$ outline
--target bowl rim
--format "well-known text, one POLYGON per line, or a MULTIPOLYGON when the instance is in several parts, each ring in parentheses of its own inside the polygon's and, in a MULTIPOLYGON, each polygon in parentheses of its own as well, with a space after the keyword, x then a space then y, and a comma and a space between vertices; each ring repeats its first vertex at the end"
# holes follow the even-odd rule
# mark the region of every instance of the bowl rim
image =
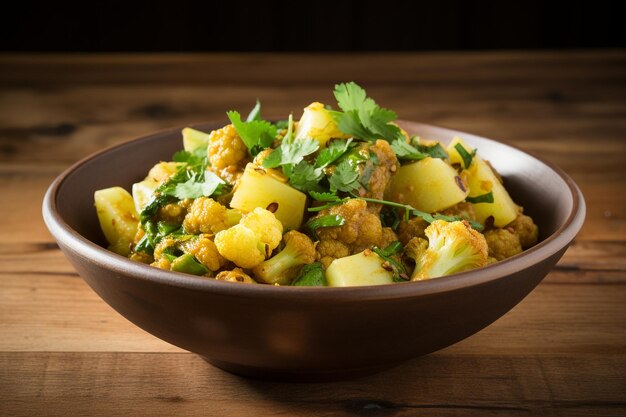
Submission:
POLYGON ((515 256, 482 268, 424 281, 371 286, 335 287, 299 287, 285 286, 278 288, 272 285, 243 285, 164 270, 134 261, 110 251, 84 237, 65 222, 57 209, 57 195, 63 184, 78 168, 108 152, 134 144, 177 132, 186 127, 220 125, 224 121, 209 121, 158 130, 106 148, 86 156, 63 171, 50 185, 45 195, 42 206, 42 214, 47 227, 60 246, 70 249, 73 253, 104 268, 135 279, 151 281, 164 285, 240 297, 269 297, 274 299, 307 300, 335 299, 345 301, 361 301, 408 298, 457 290, 505 278, 512 273, 526 269, 538 264, 566 247, 574 238, 581 228, 585 218, 586 206, 582 193, 572 178, 556 165, 511 144, 448 128, 414 121, 398 120, 399 124, 412 124, 440 131, 451 137, 456 135, 494 143, 509 147, 529 156, 548 167, 566 184, 572 201, 572 208, 567 218, 557 230, 536 245, 515 256))

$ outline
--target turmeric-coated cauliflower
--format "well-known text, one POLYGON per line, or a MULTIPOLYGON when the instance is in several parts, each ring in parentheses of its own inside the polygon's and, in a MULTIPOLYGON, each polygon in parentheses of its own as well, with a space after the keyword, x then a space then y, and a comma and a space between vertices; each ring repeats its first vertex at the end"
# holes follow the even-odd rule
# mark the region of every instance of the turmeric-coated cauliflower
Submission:
POLYGON ((484 232, 484 236, 488 245, 489 256, 494 258, 500 261, 522 252, 522 248, 519 237, 517 234, 507 228, 503 229, 499 228, 495 228, 484 232))
POLYGON ((210 234, 214 234, 231 226, 229 215, 226 207, 222 205, 210 198, 206 197, 200 197, 195 199, 189 208, 183 222, 183 227, 186 233, 193 234, 205 233, 210 234))
POLYGON ((348 256, 350 255, 350 251, 348 247, 343 243, 337 240, 329 240, 320 240, 316 246, 317 258, 325 269, 336 259, 348 256))
POLYGON ((351 199, 344 203, 323 210, 315 217, 320 217, 330 215, 337 215, 342 217, 345 221, 344 226, 326 227, 317 229, 316 231, 321 241, 334 240, 338 241, 347 246, 351 254, 358 253, 375 245, 380 246, 383 235, 383 228, 379 216, 367 210, 367 203, 361 199, 351 199))
POLYGON ((275 218, 274 214, 262 208, 256 208, 255 210, 244 216, 239 224, 219 232, 215 236, 215 243, 220 254, 225 258, 233 262, 238 266, 244 268, 252 268, 264 261, 267 256, 278 246, 282 237, 283 226, 281 222, 275 218))
POLYGON ((295 278, 300 270, 303 266, 314 262, 316 254, 314 244, 308 236, 295 230, 291 230, 284 235, 285 247, 277 254, 253 268, 254 276, 259 280, 269 284, 287 285, 295 278))
POLYGON ((225 258, 220 255, 214 242, 211 240, 209 235, 202 234, 196 238, 183 241, 179 244, 180 249, 184 252, 192 255, 202 264, 210 270, 215 272, 228 263, 225 258))
POLYGON ((241 219, 240 224, 256 232, 260 237, 261 241, 269 247, 270 251, 277 247, 282 238, 283 227, 282 222, 277 219, 273 213, 263 208, 258 207, 246 215, 241 219))
POLYGON ((414 217, 407 221, 400 221, 398 229, 398 237, 403 245, 407 245, 410 240, 417 237, 423 238, 427 237, 424 232, 429 225, 430 224, 420 217, 414 217))
POLYGON ((448 222, 436 219, 425 231, 428 241, 417 237, 411 240, 405 249, 405 253, 415 261, 415 268, 410 280, 423 280, 457 273, 484 266, 488 263, 488 248, 484 236, 472 228, 467 221, 448 222))
POLYGON ((526 249, 533 246, 537 243, 538 237, 538 229, 537 225, 533 222, 532 218, 524 214, 520 213, 513 222, 509 223, 506 227, 507 229, 511 229, 518 235, 522 249, 526 249))
POLYGON ((225 281, 241 283, 248 283, 253 284, 257 282, 253 279, 240 268, 235 268, 230 271, 222 271, 218 273, 215 277, 216 280, 220 280, 225 281))
POLYGON ((234 184, 241 175, 246 165, 249 161, 248 150, 245 144, 238 134, 234 126, 230 124, 220 129, 212 131, 209 136, 208 154, 208 158, 211 165, 211 170, 223 179, 232 184, 234 184))

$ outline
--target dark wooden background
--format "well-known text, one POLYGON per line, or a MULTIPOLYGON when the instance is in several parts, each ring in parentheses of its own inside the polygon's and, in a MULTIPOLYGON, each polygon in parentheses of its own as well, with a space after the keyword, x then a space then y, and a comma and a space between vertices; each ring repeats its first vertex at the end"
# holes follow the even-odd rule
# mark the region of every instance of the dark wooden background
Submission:
POLYGON ((11 11, 0 26, 0 50, 11 51, 89 52, 104 51, 404 51, 431 50, 468 50, 615 47, 626 47, 623 13, 618 12, 619 2, 602 0, 590 1, 571 0, 567 2, 533 0, 519 1, 502 1, 328 0, 295 3, 287 0, 269 0, 254 2, 200 2, 191 0, 138 2, 134 1, 74 2, 60 0, 52 2, 25 0, 11 3, 11 11))

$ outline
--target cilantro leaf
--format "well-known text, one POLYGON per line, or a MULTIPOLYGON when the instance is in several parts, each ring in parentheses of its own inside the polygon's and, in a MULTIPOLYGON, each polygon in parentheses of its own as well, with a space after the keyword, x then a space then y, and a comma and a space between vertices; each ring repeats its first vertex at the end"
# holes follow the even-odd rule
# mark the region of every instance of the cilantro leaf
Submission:
POLYGON ((392 256, 398 254, 403 251, 403 246, 401 242, 399 241, 395 241, 391 243, 388 246, 381 250, 381 253, 385 256, 392 256))
POLYGON ((319 142, 311 138, 305 138, 294 140, 293 135, 293 119, 291 114, 289 118, 288 130, 279 147, 273 150, 267 158, 262 163, 263 167, 268 168, 275 168, 281 165, 284 166, 283 172, 288 176, 291 169, 287 166, 298 164, 307 156, 315 152, 319 147, 319 142))
POLYGON ((470 197, 471 196, 466 197, 466 201, 474 204, 479 203, 494 203, 494 199, 493 192, 491 191, 489 192, 481 195, 470 197))
POLYGON ((403 264, 397 260, 391 257, 395 254, 402 250, 402 243, 395 241, 397 242, 392 242, 389 246, 384 249, 374 246, 370 249, 375 253, 381 257, 385 262, 388 269, 390 269, 393 275, 393 282, 405 282, 409 280, 409 276, 403 264))
POLYGON ((351 135, 357 138, 370 141, 374 141, 378 139, 377 135, 374 134, 365 128, 361 123, 359 118, 358 111, 346 111, 345 113, 338 112, 332 113, 335 119, 341 132, 351 135))
POLYGON ((321 168, 326 167, 339 158, 348 150, 353 139, 351 138, 347 140, 335 140, 331 142, 327 147, 321 150, 316 159, 315 164, 316 167, 321 168))
POLYGON ((421 152, 416 148, 404 140, 400 139, 401 140, 394 140, 390 145, 393 150, 399 159, 410 160, 419 160, 423 159, 428 156, 428 155, 421 152))
POLYGON ((275 149, 262 161, 262 166, 265 168, 275 168, 281 165, 282 157, 282 152, 280 147, 275 149))
POLYGON ((332 175, 330 176, 329 180, 331 192, 341 191, 348 192, 358 189, 361 185, 358 180, 359 178, 359 174, 356 166, 352 166, 346 159, 337 165, 332 175))
POLYGON ((207 164, 207 151, 206 147, 199 147, 192 151, 180 150, 174 153, 172 157, 172 161, 186 163, 190 165, 198 165, 207 164))
POLYGON ((163 194, 173 196, 181 200, 189 198, 197 198, 203 196, 212 196, 221 186, 226 185, 224 181, 216 175, 210 171, 205 171, 202 179, 195 175, 194 175, 186 181, 178 183, 172 188, 167 189, 163 191, 163 194))
POLYGON ((326 215, 317 217, 310 220, 304 225, 311 230, 315 230, 322 227, 334 227, 341 226, 345 224, 345 220, 342 216, 338 215, 326 215))
POLYGON ((246 146, 249 150, 250 154, 254 156, 264 149, 269 147, 272 143, 277 133, 276 127, 268 121, 258 120, 243 122, 239 113, 235 111, 228 111, 227 115, 237 131, 246 146))
POLYGON ((291 168, 288 172, 289 183, 295 188, 305 192, 313 191, 320 189, 319 183, 324 175, 323 171, 320 168, 316 169, 305 161, 302 161, 291 168))
POLYGON ((448 159, 448 154, 447 152, 440 143, 435 144, 437 145, 432 146, 422 145, 418 145, 417 148, 420 152, 427 154, 433 158, 444 159, 448 159))
POLYGON ((466 170, 470 166, 473 160, 473 156, 475 155, 476 149, 475 151, 471 153, 466 150, 461 143, 456 143, 455 148, 463 159, 464 167, 466 170))
POLYGON ((313 153, 319 148, 319 142, 311 138, 305 138, 292 141, 283 141, 281 144, 281 165, 292 164, 297 164, 304 159, 304 157, 313 153))
POLYGON ((256 103, 254 107, 250 112, 247 117, 246 122, 256 121, 260 121, 261 119, 261 104, 257 97, 256 103))
POLYGON ((317 201, 324 202, 335 202, 340 200, 340 199, 336 194, 328 192, 324 192, 310 191, 309 194, 311 197, 317 201))
POLYGON ((344 111, 357 110, 368 100, 373 103, 373 99, 368 99, 365 90, 353 82, 352 82, 335 85, 334 95, 340 108, 344 111))
POLYGON ((376 140, 381 138, 391 142, 396 139, 403 137, 401 130, 396 126, 390 123, 397 118, 396 113, 388 109, 382 108, 377 105, 373 99, 367 97, 365 90, 353 82, 335 85, 334 94, 339 106, 344 113, 335 114, 340 130, 345 133, 353 135, 358 138, 370 141, 376 140))
POLYGON ((301 269, 299 273, 294 280, 291 285, 294 286, 325 286, 327 285, 324 273, 324 270, 320 262, 314 262, 314 263, 306 265, 301 269))

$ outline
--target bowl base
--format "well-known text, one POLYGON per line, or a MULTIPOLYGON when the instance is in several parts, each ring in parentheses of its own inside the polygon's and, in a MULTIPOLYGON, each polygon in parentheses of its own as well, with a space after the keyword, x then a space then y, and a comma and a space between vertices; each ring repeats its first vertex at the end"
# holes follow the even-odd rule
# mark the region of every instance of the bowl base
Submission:
POLYGON ((230 363, 212 359, 201 356, 208 363, 227 372, 243 377, 260 380, 278 382, 330 382, 346 380, 358 378, 370 375, 390 369, 401 364, 403 362, 397 362, 386 364, 360 368, 327 370, 292 370, 263 368, 230 363))

